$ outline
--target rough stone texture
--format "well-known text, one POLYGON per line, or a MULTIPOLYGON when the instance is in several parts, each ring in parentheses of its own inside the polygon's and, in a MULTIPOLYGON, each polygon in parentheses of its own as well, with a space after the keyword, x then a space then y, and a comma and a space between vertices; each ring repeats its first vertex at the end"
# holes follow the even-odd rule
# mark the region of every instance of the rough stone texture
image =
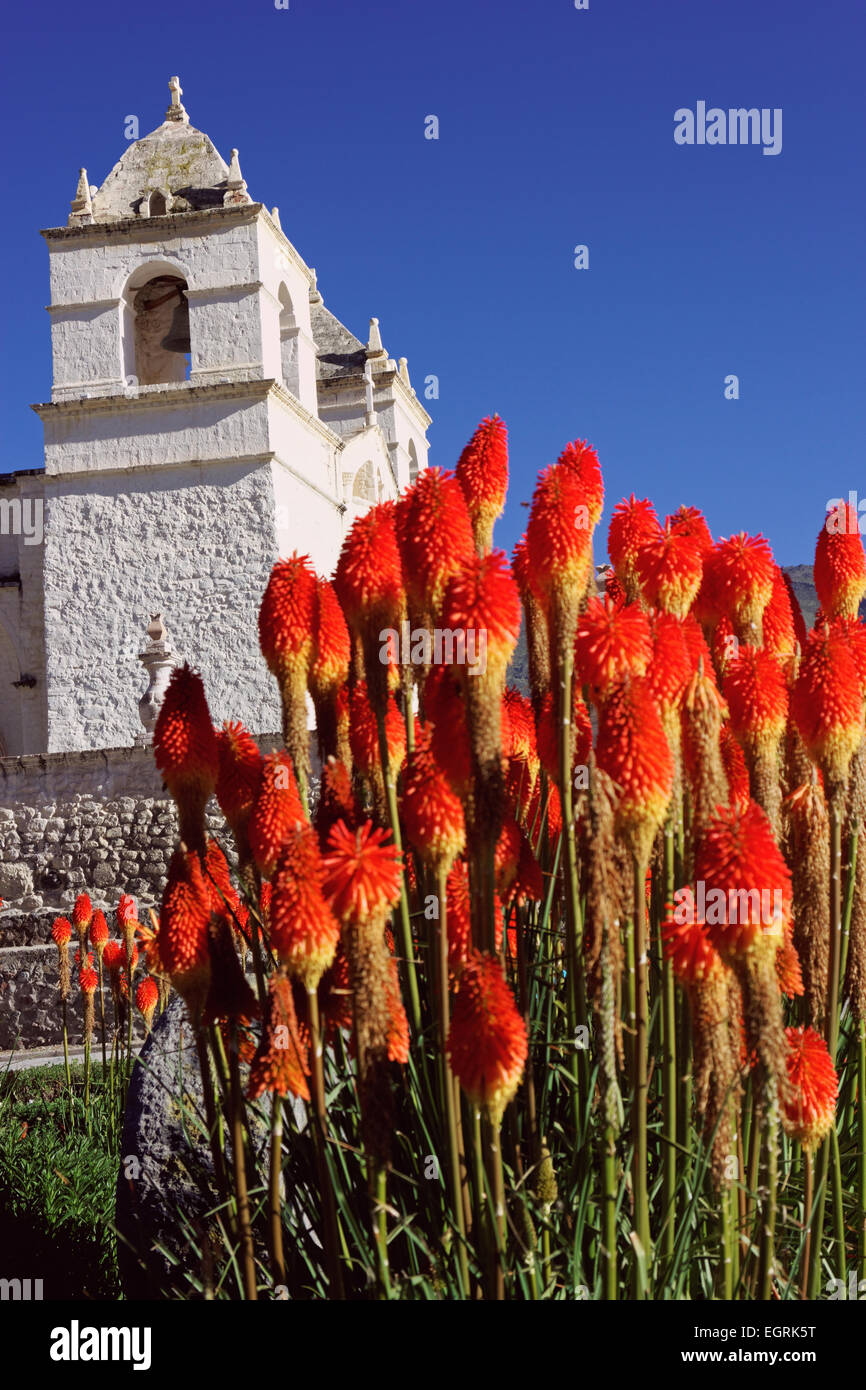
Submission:
MULTIPOLYGON (((214 1204, 212 1158, 200 1128, 188 1122, 186 1135, 181 1122, 181 1094, 185 1095, 187 1108, 203 1119, 204 1109, 196 1048, 183 1003, 175 996, 147 1039, 133 1073, 125 1114, 120 1171, 118 1177, 116 1217, 119 1235, 118 1252, 122 1285, 126 1298, 142 1300, 171 1296, 188 1299, 197 1297, 184 1276, 185 1268, 200 1277, 201 1270, 192 1266, 184 1224, 201 1238, 207 1229, 206 1213, 214 1204), (157 1242, 176 1254, 182 1263, 179 1270, 153 1249, 157 1242)), ((268 1130, 249 1107, 256 1159, 264 1173, 268 1146, 268 1130)), ((305 1109, 298 1101, 295 1114, 299 1125, 305 1122, 305 1109)), ((226 1142, 226 1163, 231 1164, 231 1146, 226 1142)))
POLYGON ((177 655, 201 670, 213 719, 240 718, 257 733, 280 726, 279 695, 259 650, 256 616, 276 553, 270 468, 230 463, 106 478, 96 489, 91 476, 69 479, 49 503, 45 551, 45 589, 60 605, 46 616, 49 751, 130 744, 141 727, 137 703, 147 681, 138 659, 151 614, 163 614, 177 655), (160 557, 158 564, 141 564, 142 553, 160 557), (86 545, 69 544, 72 536, 89 537, 86 545), (105 603, 106 578, 110 575, 111 603, 105 603), (118 691, 128 691, 128 699, 118 700, 118 691))
MULTIPOLYGON (((59 993, 58 953, 56 946, 41 944, 0 948, 0 1051, 21 1052, 40 1047, 62 1048, 62 1017, 59 993)), ((73 976, 73 983, 67 1003, 67 1034, 70 1045, 84 1044, 82 998, 73 976)), ((113 1024, 113 1008, 107 981, 105 987, 106 1038, 110 1041, 113 1024)), ((42 941, 49 937, 53 913, 33 919, 42 930, 42 941)), ((98 1052, 100 1043, 100 1015, 97 995, 96 1023, 93 1039, 94 1050, 98 1052)), ((69 958, 72 964, 75 948, 70 945, 69 958)), ((140 1022, 135 1015, 137 1037, 140 1022)))

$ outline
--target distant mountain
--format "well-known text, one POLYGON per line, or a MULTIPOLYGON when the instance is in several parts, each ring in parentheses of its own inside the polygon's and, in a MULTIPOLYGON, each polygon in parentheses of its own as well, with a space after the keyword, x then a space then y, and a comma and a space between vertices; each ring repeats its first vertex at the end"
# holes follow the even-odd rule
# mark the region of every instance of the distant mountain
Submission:
MULTIPOLYGON (((811 565, 795 565, 782 568, 789 577, 796 597, 800 605, 807 630, 812 627, 819 604, 815 590, 811 565)), ((528 658, 525 625, 522 624, 519 638, 507 675, 508 684, 515 687, 526 695, 530 695, 528 658)))

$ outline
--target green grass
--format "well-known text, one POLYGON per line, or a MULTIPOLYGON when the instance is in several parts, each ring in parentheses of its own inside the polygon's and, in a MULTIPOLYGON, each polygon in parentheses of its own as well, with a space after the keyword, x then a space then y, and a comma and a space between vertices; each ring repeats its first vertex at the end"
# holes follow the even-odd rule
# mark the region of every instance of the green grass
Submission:
POLYGON ((44 1299, 112 1299, 120 1297, 113 1223, 118 1160, 118 1140, 100 1065, 93 1068, 91 1083, 91 1132, 88 1137, 83 1105, 84 1068, 72 1063, 73 1097, 68 1097, 63 1066, 9 1071, 0 1080, 0 1240, 4 1277, 42 1278, 44 1299))

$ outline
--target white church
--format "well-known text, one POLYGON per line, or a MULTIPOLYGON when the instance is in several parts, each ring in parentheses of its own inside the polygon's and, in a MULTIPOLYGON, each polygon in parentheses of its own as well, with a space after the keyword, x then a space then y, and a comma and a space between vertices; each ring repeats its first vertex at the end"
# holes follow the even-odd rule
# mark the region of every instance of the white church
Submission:
POLYGON ((429 416, 411 387, 406 361, 389 357, 373 317, 365 345, 325 308, 313 271, 283 233, 277 208, 268 209, 249 195, 235 149, 227 165, 206 134, 191 126, 176 76, 163 125, 129 146, 99 188, 82 171, 66 225, 42 231, 49 249, 53 380, 50 401, 33 406, 44 426, 44 467, 0 476, 0 756, 129 748, 143 732, 135 702, 145 681, 139 659, 152 615, 162 614, 174 654, 201 669, 214 719, 241 717, 256 734, 279 729, 277 692, 259 652, 255 619, 273 560, 296 549, 308 553, 319 573, 330 574, 351 521, 374 501, 392 498, 427 465, 429 416))

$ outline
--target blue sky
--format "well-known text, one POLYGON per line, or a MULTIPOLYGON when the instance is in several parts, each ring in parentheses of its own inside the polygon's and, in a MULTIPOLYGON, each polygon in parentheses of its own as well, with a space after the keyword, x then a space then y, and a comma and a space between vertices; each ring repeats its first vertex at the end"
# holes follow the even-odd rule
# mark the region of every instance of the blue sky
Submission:
POLYGON ((271 0, 151 0, 146 4, 48 2, 7 9, 2 99, 4 123, 4 313, 0 471, 41 465, 41 426, 27 406, 49 396, 48 256, 38 229, 64 224, 81 163, 98 185, 124 151, 124 117, 136 114, 143 134, 163 121, 169 75, 179 73, 192 123, 207 131, 225 157, 237 145, 251 196, 280 208, 283 229, 317 273, 327 305, 357 334, 377 314, 391 356, 406 355, 419 396, 428 373, 439 377, 440 397, 431 403, 431 462, 451 467, 478 419, 496 409, 509 425, 513 479, 497 542, 509 548, 523 528, 535 475, 572 438, 588 438, 599 450, 608 491, 599 552, 612 505, 630 490, 653 499, 662 515, 684 502, 702 506, 715 533, 764 530, 782 564, 810 561, 827 499, 853 489, 866 498, 864 351, 864 109, 862 70, 866 17, 860 0, 727 0, 592 0, 583 12, 570 0, 300 0, 278 11, 271 0), (776 157, 752 146, 677 146, 673 112, 701 101, 709 106, 783 108, 783 147, 776 157), (572 266, 576 244, 589 246, 589 270, 572 266), (724 399, 725 376, 739 376, 740 399, 724 399), (439 116, 439 140, 424 139, 425 116, 439 116))

